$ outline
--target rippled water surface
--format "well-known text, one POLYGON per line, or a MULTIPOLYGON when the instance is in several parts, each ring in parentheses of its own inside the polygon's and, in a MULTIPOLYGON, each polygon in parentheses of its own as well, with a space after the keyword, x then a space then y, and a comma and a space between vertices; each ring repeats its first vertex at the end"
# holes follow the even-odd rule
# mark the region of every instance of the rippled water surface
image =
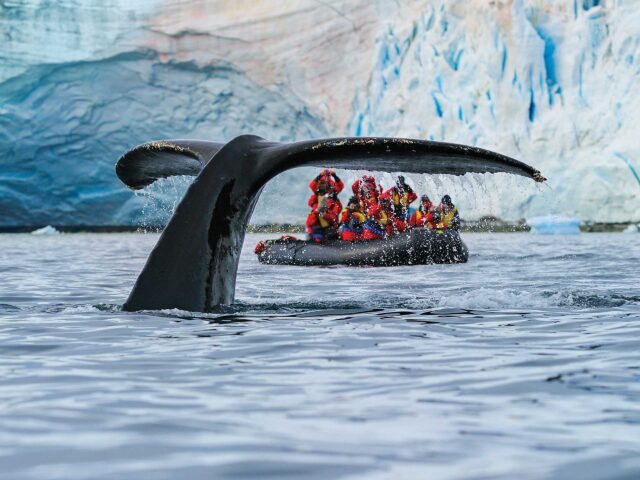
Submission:
POLYGON ((308 268, 259 265, 251 251, 259 236, 248 238, 239 273, 236 307, 222 313, 205 315, 176 311, 125 313, 119 310, 157 237, 138 234, 80 234, 54 236, 0 235, 0 470, 6 479, 364 478, 369 479, 637 479, 640 474, 640 235, 594 234, 571 237, 538 237, 526 234, 466 234, 472 257, 467 265, 378 268, 308 268))

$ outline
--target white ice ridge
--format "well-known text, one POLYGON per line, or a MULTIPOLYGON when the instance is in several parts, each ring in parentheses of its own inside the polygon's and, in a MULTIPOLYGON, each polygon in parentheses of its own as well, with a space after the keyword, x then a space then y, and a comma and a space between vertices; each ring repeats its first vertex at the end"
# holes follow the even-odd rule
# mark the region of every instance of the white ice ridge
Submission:
MULTIPOLYGON (((640 11, 637 0, 422 0, 400 2, 360 0, 234 1, 154 0, 134 6, 120 0, 66 0, 58 2, 30 1, 0 3, 0 34, 9 39, 0 55, 7 66, 0 74, 0 103, 8 121, 0 123, 0 155, 27 169, 37 153, 45 156, 65 145, 57 158, 63 170, 84 162, 96 162, 95 189, 85 186, 79 194, 67 185, 56 190, 67 196, 55 215, 71 215, 95 198, 95 215, 109 216, 103 222, 137 222, 140 198, 123 196, 105 157, 148 139, 155 131, 159 137, 195 137, 227 140, 241 131, 253 131, 274 140, 296 140, 325 135, 362 135, 401 136, 465 143, 493 149, 532 164, 549 178, 548 187, 532 189, 513 179, 489 180, 484 188, 473 177, 467 186, 456 179, 419 180, 434 198, 451 189, 466 218, 489 213, 509 219, 559 213, 593 221, 640 221, 640 150, 636 132, 640 113, 640 11), (38 131, 50 132, 24 151, 13 146, 31 136, 10 131, 22 121, 38 131), (43 84, 34 85, 29 67, 57 64, 55 72, 40 72, 43 84), (62 99, 75 102, 61 114, 51 114, 62 99), (111 63, 111 72, 100 74, 103 63, 111 63), (110 114, 110 104, 126 111, 110 114), (91 80, 91 88, 76 88, 91 80)), ((292 171, 268 186, 252 220, 257 223, 272 221, 300 222, 306 211, 307 183, 313 171, 292 171), (285 198, 288 207, 274 213, 273 205, 285 198)), ((2 187, 19 202, 34 203, 23 211, 46 213, 41 205, 60 205, 40 196, 45 189, 26 190, 21 182, 30 175, 15 168, 2 187)), ((56 178, 49 170, 42 178, 56 178)))
POLYGON ((58 235, 61 233, 54 227, 50 225, 43 227, 35 230, 31 232, 32 235, 45 236, 58 235))

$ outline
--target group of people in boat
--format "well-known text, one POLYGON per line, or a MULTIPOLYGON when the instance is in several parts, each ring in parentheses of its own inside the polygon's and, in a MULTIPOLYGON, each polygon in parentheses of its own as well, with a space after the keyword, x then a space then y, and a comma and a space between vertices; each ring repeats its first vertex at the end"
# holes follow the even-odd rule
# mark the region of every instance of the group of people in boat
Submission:
POLYGON ((364 241, 382 238, 404 232, 412 228, 429 228, 441 233, 448 229, 458 230, 460 223, 459 214, 449 195, 443 196, 440 203, 435 207, 427 195, 421 195, 418 208, 412 211, 410 206, 418 197, 402 176, 398 176, 394 186, 385 191, 372 175, 365 175, 354 181, 351 187, 353 193, 344 209, 338 195, 344 190, 344 183, 332 169, 325 169, 310 182, 309 186, 313 193, 307 202, 311 209, 306 222, 307 231, 310 239, 318 243, 331 239, 339 238, 344 241, 364 241))

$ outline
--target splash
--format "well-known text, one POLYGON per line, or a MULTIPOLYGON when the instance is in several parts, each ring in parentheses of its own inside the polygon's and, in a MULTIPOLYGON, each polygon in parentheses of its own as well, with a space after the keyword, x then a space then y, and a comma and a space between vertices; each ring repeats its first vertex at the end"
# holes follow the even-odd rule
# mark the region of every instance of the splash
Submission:
MULTIPOLYGON (((526 179, 503 173, 491 174, 469 173, 462 176, 438 175, 426 175, 404 173, 407 182, 419 196, 423 194, 428 195, 433 203, 437 205, 443 195, 450 195, 465 219, 477 219, 506 212, 506 218, 510 220, 517 220, 519 212, 517 202, 512 202, 511 206, 504 201, 504 193, 505 183, 510 189, 510 198, 519 198, 526 203, 539 192, 539 186, 526 179)), ((345 182, 345 189, 342 197, 351 195, 350 184, 365 174, 372 174, 378 179, 384 190, 394 186, 397 175, 385 172, 367 171, 353 171, 338 172, 345 182)), ((416 207, 417 202, 413 202, 412 207, 416 207)))
POLYGON ((176 176, 158 180, 142 190, 135 191, 136 195, 143 198, 144 202, 142 209, 142 227, 146 230, 156 230, 166 224, 173 214, 180 201, 183 197, 194 178, 189 176, 176 176))

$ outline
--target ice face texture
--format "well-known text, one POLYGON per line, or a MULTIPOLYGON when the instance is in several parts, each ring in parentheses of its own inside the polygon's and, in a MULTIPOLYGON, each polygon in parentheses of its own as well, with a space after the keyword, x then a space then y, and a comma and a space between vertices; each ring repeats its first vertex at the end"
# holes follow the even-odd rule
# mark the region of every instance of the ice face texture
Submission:
MULTIPOLYGON (((510 219, 563 212, 585 220, 610 221, 639 220, 640 158, 636 132, 640 100, 640 12, 633 3, 619 0, 514 1, 452 0, 406 2, 332 1, 239 2, 151 1, 133 7, 123 0, 46 2, 42 1, 4 2, 0 7, 0 36, 4 39, 0 60, 0 224, 127 224, 163 222, 165 215, 142 210, 145 200, 121 187, 113 172, 114 161, 127 149, 143 141, 165 138, 201 138, 224 141, 247 131, 279 141, 334 135, 402 136, 465 143, 493 149, 532 164, 549 178, 550 189, 519 189, 507 178, 489 182, 485 194, 474 179, 468 193, 447 181, 424 184, 433 198, 453 189, 467 219, 490 213, 510 219)), ((289 173, 268 186, 253 221, 299 222, 304 218, 309 170, 289 173), (273 205, 284 197, 287 207, 275 213, 273 205)))

